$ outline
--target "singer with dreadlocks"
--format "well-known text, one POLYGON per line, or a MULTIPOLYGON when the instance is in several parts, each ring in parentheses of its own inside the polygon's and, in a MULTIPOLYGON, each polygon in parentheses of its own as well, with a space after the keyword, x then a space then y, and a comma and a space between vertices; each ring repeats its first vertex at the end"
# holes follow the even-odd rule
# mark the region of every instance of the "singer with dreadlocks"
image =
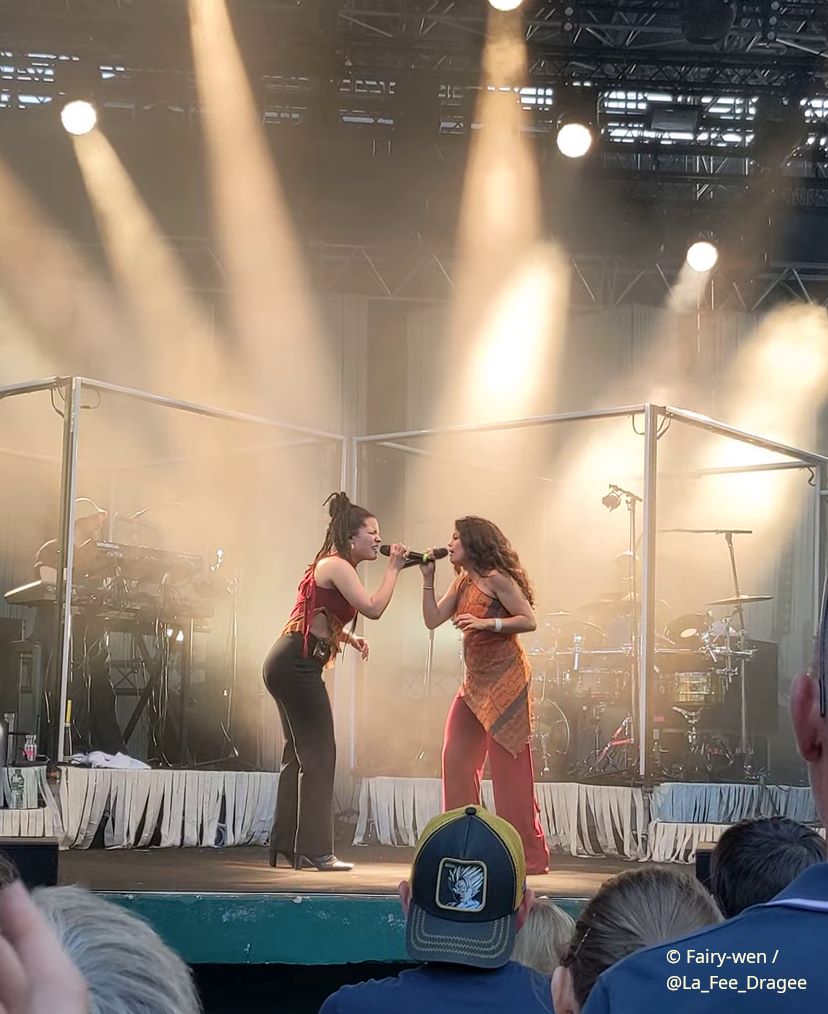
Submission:
POLYGON ((530 746, 530 667, 516 635, 536 629, 531 585, 517 555, 500 529, 488 519, 470 516, 458 519, 447 549, 457 575, 438 603, 434 590, 434 562, 423 564, 423 615, 426 626, 432 630, 450 618, 463 635, 464 679, 447 715, 442 756, 443 810, 450 810, 469 804, 479 804, 482 772, 488 754, 497 813, 516 827, 523 841, 528 873, 543 873, 548 871, 548 854, 534 791, 534 776, 530 746))
POLYGON ((300 581, 296 603, 284 629, 265 660, 263 671, 265 684, 279 710, 285 740, 269 852, 270 865, 275 867, 281 855, 296 869, 314 869, 322 871, 347 871, 353 867, 334 856, 332 801, 336 750, 332 710, 322 675, 323 668, 332 664, 339 647, 349 645, 368 658, 368 642, 353 633, 357 614, 378 620, 391 600, 400 570, 405 566, 406 546, 391 545, 388 566, 378 589, 369 595, 355 571, 358 563, 376 559, 381 541, 378 520, 367 510, 350 502, 345 493, 334 493, 325 502, 329 508, 330 521, 322 547, 300 581))

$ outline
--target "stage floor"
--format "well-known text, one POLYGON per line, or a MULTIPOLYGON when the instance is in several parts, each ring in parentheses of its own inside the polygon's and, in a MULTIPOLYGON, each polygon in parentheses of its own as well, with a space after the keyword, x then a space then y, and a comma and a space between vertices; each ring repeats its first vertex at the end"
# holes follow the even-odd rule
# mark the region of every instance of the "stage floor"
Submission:
MULTIPOLYGON (((97 891, 127 892, 131 891, 335 894, 379 895, 396 893, 398 882, 408 876, 413 849, 398 847, 353 847, 339 849, 338 856, 357 864, 353 872, 336 875, 267 867, 267 848, 257 846, 218 849, 170 848, 108 850, 66 850, 60 854, 59 876, 61 883, 79 883, 97 891)), ((649 864, 602 857, 590 858, 554 855, 550 874, 529 877, 529 885, 540 895, 584 899, 594 894, 603 881, 622 870, 641 868, 649 864)))

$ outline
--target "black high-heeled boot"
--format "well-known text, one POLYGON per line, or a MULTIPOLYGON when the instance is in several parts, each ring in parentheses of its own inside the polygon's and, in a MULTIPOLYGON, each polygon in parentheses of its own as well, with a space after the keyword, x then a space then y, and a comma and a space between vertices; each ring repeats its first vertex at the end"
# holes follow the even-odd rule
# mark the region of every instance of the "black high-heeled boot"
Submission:
POLYGON ((353 870, 353 864, 338 860, 336 856, 332 854, 312 856, 297 854, 294 860, 294 869, 299 870, 311 868, 321 872, 346 872, 353 870))
POLYGON ((275 868, 279 866, 279 857, 283 856, 287 864, 287 868, 294 868, 295 858, 294 853, 283 850, 275 849, 269 849, 268 863, 271 868, 275 868))

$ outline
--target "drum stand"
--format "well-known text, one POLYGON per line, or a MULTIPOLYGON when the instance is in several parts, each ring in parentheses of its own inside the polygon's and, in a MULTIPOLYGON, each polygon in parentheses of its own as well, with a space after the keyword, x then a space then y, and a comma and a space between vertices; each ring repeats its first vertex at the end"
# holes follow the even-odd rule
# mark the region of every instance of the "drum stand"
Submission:
POLYGON ((707 780, 714 779, 723 775, 732 779, 733 756, 721 738, 700 733, 698 727, 705 705, 693 710, 673 706, 672 710, 683 717, 688 722, 688 728, 686 733, 688 749, 686 763, 682 765, 682 777, 686 778, 695 775, 703 776, 707 780), (725 764, 717 770, 715 762, 716 757, 725 758, 725 764))
POLYGON ((622 773, 630 769, 629 748, 635 745, 635 740, 631 715, 625 716, 605 744, 601 748, 598 720, 602 711, 597 707, 593 711, 593 720, 595 747, 592 756, 586 767, 585 774, 590 775, 607 773, 607 768, 612 767, 615 773, 622 773), (620 759, 620 763, 616 763, 616 756, 620 752, 619 748, 623 749, 620 759))
MULTIPOLYGON (((747 633, 745 627, 740 588, 733 540, 734 530, 724 530, 724 534, 729 553, 734 589, 734 594, 737 600, 734 615, 738 616, 739 625, 738 640, 738 647, 740 651, 744 651, 747 633)), ((747 729, 746 700, 746 660, 742 655, 739 660, 740 704, 740 738, 739 751, 747 767, 747 759, 749 751, 747 729)), ((726 648, 730 652, 730 628, 728 623, 726 630, 726 648)))
POLYGON ((672 710, 683 717, 688 724, 688 728, 686 733, 688 749, 690 753, 696 752, 698 744, 698 724, 700 720, 703 708, 696 710, 691 710, 672 705, 672 710))
POLYGON ((537 751, 542 762, 542 766, 536 774, 540 774, 541 777, 546 777, 552 774, 552 769, 550 765, 549 738, 551 734, 547 731, 540 731, 534 730, 530 742, 530 748, 533 741, 537 743, 539 748, 537 751))
MULTIPOLYGON (((636 567, 637 526, 636 521, 636 504, 643 503, 643 498, 628 490, 610 483, 610 495, 624 496, 629 516, 629 551, 630 555, 629 602, 631 623, 630 690, 629 712, 603 747, 599 750, 597 724, 595 734, 596 742, 595 759, 587 766, 591 774, 597 772, 600 764, 612 755, 617 747, 624 746, 625 764, 618 771, 629 770, 633 774, 633 765, 629 764, 628 747, 634 747, 639 737, 645 731, 636 728, 634 717, 637 713, 640 645, 639 640, 639 616, 638 585, 636 567)), ((606 497, 603 502, 611 509, 613 509, 606 497)), ((614 506, 618 505, 617 498, 614 506)))

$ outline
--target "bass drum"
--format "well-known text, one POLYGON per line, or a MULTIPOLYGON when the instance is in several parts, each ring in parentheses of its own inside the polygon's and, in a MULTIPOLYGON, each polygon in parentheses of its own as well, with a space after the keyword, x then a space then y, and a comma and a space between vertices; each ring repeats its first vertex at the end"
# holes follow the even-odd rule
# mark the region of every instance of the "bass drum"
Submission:
POLYGON ((549 700, 535 703, 533 709, 530 747, 532 754, 535 780, 558 780, 567 772, 571 738, 569 722, 564 712, 557 703, 549 700))

